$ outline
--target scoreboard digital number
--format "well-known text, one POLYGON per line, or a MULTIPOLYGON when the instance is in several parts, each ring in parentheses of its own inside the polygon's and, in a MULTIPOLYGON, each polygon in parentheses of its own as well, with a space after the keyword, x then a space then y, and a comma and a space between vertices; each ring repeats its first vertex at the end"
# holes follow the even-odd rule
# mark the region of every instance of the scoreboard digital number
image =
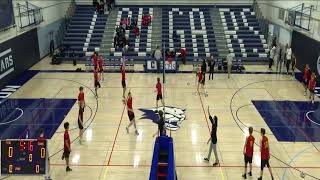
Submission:
POLYGON ((46 175, 46 168, 47 152, 46 154, 47 148, 47 142, 44 140, 40 140, 42 141, 27 139, 21 140, 1 140, 1 174, 4 175, 46 175))

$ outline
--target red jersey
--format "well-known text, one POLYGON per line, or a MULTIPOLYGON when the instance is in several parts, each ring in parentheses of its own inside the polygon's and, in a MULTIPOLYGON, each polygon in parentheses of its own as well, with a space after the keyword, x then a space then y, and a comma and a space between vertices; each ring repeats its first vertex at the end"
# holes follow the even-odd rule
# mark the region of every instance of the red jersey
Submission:
POLYGON ((38 137, 37 141, 38 140, 40 142, 44 142, 46 140, 45 137, 38 137))
POLYGON ((310 90, 314 90, 315 88, 316 83, 315 82, 315 78, 316 80, 315 76, 312 76, 309 83, 309 88, 310 90))
POLYGON ((97 65, 97 63, 98 59, 96 55, 92 55, 92 57, 93 65, 97 65))
POLYGON ((94 80, 97 81, 98 81, 98 75, 97 71, 94 71, 94 80))
POLYGON ((200 82, 202 79, 202 72, 198 72, 198 77, 200 82))
POLYGON ((125 69, 122 65, 121 74, 122 72, 122 81, 125 81, 125 69))
POLYGON ((127 104, 127 108, 129 109, 133 109, 132 106, 133 108, 132 103, 132 97, 130 97, 129 99, 128 97, 127 104))
POLYGON ((67 145, 68 144, 70 149, 71 149, 70 136, 69 138, 68 130, 65 130, 64 137, 64 151, 69 151, 69 148, 68 150, 67 145), (66 142, 67 140, 67 143, 66 142))
POLYGON ((181 55, 182 57, 186 57, 186 48, 181 48, 181 55))
POLYGON ((103 67, 103 59, 101 58, 99 58, 97 63, 98 63, 99 70, 100 69, 104 68, 103 67))
POLYGON ((254 147, 254 143, 255 139, 252 135, 250 135, 246 138, 245 151, 246 149, 245 154, 246 156, 251 157, 253 156, 254 147))
POLYGON ((309 68, 305 68, 303 78, 306 82, 307 81, 309 76, 309 68))
POLYGON ((160 82, 159 81, 156 85, 157 93, 158 95, 162 95, 162 86, 160 82))
POLYGON ((84 93, 82 92, 80 92, 78 96, 78 101, 83 102, 84 100, 84 93))
POLYGON ((268 138, 265 136, 263 136, 261 142, 261 159, 264 160, 269 160, 270 157, 269 152, 269 145, 268 138))
POLYGON ((139 27, 135 27, 134 32, 136 35, 139 35, 140 31, 139 27))

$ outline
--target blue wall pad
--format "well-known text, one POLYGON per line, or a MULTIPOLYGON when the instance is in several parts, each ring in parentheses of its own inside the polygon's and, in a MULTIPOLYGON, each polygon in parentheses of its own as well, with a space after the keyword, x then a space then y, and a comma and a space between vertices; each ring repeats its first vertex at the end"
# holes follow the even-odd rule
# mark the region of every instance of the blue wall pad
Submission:
POLYGON ((320 107, 318 101, 314 104, 304 101, 252 101, 254 105, 269 127, 277 139, 278 141, 297 142, 320 142, 320 107))
POLYGON ((2 103, 0 105, 0 140, 9 139, 13 139, 26 138, 27 135, 29 139, 30 138, 38 138, 40 130, 44 130, 45 138, 50 139, 54 134, 76 101, 76 99, 7 99, 2 103))

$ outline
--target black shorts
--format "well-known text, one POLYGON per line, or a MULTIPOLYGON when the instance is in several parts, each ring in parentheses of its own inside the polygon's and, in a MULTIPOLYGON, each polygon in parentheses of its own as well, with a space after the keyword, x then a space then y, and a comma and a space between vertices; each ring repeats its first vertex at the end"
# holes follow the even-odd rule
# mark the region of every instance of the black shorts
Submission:
POLYGON ((126 81, 124 80, 122 80, 122 87, 125 88, 126 88, 126 81))
POLYGON ((96 81, 96 79, 94 84, 95 88, 99 87, 100 89, 101 86, 99 82, 100 81, 96 81))
POLYGON ((250 157, 246 155, 244 155, 244 160, 246 165, 248 163, 252 164, 252 157, 250 157))
POLYGON ((156 98, 158 100, 156 101, 161 100, 162 100, 163 96, 162 98, 162 94, 158 94, 156 98))
POLYGON ((78 122, 78 126, 80 130, 83 130, 84 129, 83 124, 83 120, 82 123, 79 119, 78 122))
POLYGON ((310 89, 309 88, 310 93, 314 94, 314 90, 310 89))
POLYGON ((135 116, 133 112, 128 112, 128 116, 130 121, 132 121, 135 117, 135 116))
POLYGON ((83 128, 83 108, 81 108, 80 110, 79 108, 79 112, 78 125, 79 129, 82 130, 83 128))
POLYGON ((270 167, 269 160, 261 160, 261 170, 265 169, 263 168, 267 166, 269 168, 270 167))
POLYGON ((97 65, 94 65, 94 70, 97 70, 97 65))
POLYGON ((305 86, 308 86, 309 82, 309 79, 305 80, 303 80, 305 86))
POLYGON ((70 154, 70 152, 66 150, 64 150, 63 155, 64 158, 69 158, 70 154))
POLYGON ((200 82, 198 83, 205 85, 205 80, 203 79, 198 81, 200 82))

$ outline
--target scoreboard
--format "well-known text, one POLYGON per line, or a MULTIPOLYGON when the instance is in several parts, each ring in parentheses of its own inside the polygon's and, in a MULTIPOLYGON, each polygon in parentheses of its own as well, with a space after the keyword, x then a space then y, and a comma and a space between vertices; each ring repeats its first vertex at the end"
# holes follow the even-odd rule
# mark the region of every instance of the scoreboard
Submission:
MULTIPOLYGON (((163 66, 163 61, 160 61, 160 71, 163 71, 163 67, 166 67, 165 68, 166 72, 176 72, 177 70, 177 65, 176 61, 172 61, 170 64, 168 61, 165 61, 165 65, 163 66)), ((146 69, 145 70, 150 72, 157 71, 157 61, 155 60, 148 60, 146 65, 146 69)))
POLYGON ((1 174, 4 175, 46 175, 47 153, 47 144, 46 140, 26 139, 21 139, 17 140, 1 140, 1 174))

